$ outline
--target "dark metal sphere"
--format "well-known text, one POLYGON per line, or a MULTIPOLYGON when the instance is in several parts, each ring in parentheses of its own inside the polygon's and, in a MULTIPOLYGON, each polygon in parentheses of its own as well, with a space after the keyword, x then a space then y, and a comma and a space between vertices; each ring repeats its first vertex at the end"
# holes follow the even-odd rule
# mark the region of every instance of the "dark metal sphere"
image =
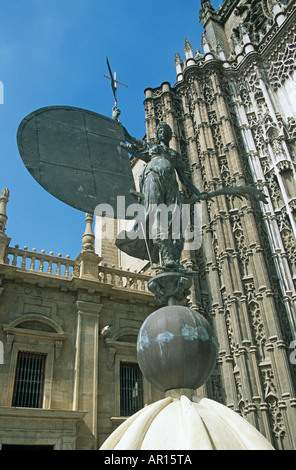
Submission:
POLYGON ((217 344, 211 328, 206 319, 195 311, 187 307, 174 305, 161 308, 151 314, 144 322, 139 332, 137 346, 138 363, 143 374, 154 387, 163 391, 180 388, 196 389, 205 383, 211 374, 215 365, 217 354, 217 344))

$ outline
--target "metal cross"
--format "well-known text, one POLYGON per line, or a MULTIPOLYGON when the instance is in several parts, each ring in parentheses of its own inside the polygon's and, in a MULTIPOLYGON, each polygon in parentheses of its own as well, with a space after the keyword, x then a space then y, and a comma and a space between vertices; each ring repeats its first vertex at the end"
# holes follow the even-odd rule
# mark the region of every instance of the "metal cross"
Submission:
POLYGON ((116 71, 113 76, 112 72, 108 58, 107 56, 106 58, 107 64, 110 75, 111 76, 108 76, 104 75, 104 77, 109 79, 110 81, 111 79, 111 85, 114 97, 115 103, 114 102, 116 108, 117 106, 117 84, 119 84, 123 86, 128 87, 128 86, 122 83, 117 80, 116 71))

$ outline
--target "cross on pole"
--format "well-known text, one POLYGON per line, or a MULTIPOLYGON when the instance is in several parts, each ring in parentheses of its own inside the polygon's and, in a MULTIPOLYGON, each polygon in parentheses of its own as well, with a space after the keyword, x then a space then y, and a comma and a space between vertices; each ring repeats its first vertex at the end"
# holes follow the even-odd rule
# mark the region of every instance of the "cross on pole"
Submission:
POLYGON ((114 106, 117 107, 117 84, 119 84, 123 86, 128 87, 128 86, 122 83, 117 80, 117 75, 115 71, 114 75, 113 75, 108 58, 107 56, 106 58, 107 64, 110 75, 111 76, 108 76, 104 75, 104 77, 109 79, 110 81, 111 79, 111 87, 113 92, 114 98, 114 106))

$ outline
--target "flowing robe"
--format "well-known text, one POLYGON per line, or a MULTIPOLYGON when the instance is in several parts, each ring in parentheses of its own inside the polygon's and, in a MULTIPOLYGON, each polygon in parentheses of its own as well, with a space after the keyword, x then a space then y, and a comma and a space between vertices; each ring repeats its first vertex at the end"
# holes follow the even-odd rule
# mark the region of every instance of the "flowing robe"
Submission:
POLYGON ((184 243, 181 224, 182 218, 182 199, 176 176, 175 168, 183 164, 179 153, 172 149, 160 144, 142 142, 142 145, 133 155, 147 162, 143 170, 139 180, 140 191, 144 196, 143 203, 144 215, 142 223, 137 222, 131 232, 124 231, 119 234, 116 241, 116 246, 121 250, 134 257, 146 260, 150 260, 154 263, 159 263, 159 253, 161 253, 163 259, 178 263, 184 243), (136 232, 139 236, 135 238, 136 232))

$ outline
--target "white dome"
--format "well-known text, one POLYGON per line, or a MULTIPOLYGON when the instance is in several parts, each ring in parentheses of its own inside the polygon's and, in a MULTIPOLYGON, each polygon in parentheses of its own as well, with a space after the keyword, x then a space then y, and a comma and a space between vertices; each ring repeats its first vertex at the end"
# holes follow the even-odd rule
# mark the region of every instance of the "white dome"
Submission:
POLYGON ((271 445, 249 422, 227 407, 207 398, 194 397, 192 401, 183 395, 176 399, 169 397, 163 399, 144 408, 129 418, 112 433, 102 446, 100 450, 274 450, 271 445))

